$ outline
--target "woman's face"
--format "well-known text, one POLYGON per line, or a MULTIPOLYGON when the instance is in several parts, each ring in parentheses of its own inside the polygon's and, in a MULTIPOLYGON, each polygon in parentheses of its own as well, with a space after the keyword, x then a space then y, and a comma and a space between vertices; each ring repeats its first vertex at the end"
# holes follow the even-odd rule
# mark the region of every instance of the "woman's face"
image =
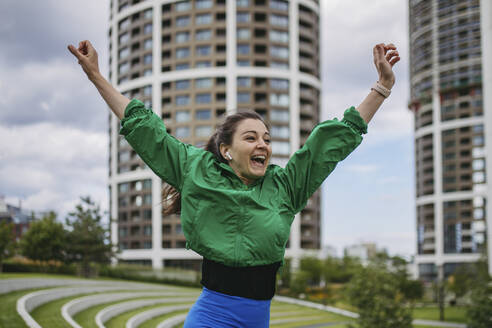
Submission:
POLYGON ((255 180, 264 176, 272 153, 270 139, 270 135, 266 127, 262 121, 255 119, 245 119, 239 123, 233 136, 232 145, 221 145, 221 153, 235 172, 246 184, 250 184, 255 180), (231 159, 226 155, 227 151, 230 155, 231 159))

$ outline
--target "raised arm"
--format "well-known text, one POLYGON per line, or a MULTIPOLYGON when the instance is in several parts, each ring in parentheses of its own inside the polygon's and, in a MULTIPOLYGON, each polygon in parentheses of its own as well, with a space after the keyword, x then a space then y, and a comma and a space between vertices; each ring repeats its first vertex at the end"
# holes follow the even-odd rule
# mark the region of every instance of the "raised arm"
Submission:
POLYGON ((111 85, 100 73, 98 65, 98 56, 96 51, 90 42, 86 40, 87 41, 80 41, 78 49, 71 45, 68 46, 68 50, 77 58, 79 63, 86 74, 89 80, 93 83, 104 100, 116 116, 121 120, 124 116, 125 109, 131 100, 124 96, 111 85))
POLYGON ((399 54, 396 48, 393 44, 378 44, 373 49, 374 63, 378 73, 378 81, 379 87, 372 88, 370 92, 358 107, 356 109, 367 124, 370 121, 385 99, 385 90, 383 89, 391 90, 395 82, 395 77, 392 68, 400 59, 399 54))

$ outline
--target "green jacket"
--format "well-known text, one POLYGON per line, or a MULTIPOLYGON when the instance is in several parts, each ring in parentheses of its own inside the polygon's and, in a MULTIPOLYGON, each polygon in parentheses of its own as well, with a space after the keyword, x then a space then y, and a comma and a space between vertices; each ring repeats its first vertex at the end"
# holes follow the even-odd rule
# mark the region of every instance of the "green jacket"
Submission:
POLYGON ((264 177, 249 185, 245 185, 228 165, 220 162, 210 152, 179 141, 167 133, 163 121, 150 110, 145 108, 142 102, 134 99, 128 105, 121 123, 122 127, 120 132, 148 166, 163 180, 177 189, 181 194, 181 222, 187 242, 187 246, 206 258, 230 266, 249 266, 264 265, 282 261, 294 216, 304 208, 309 198, 321 184, 338 163, 351 153, 362 141, 361 133, 367 133, 367 125, 353 107, 346 110, 342 121, 334 120, 322 122, 315 127, 303 147, 292 156, 285 168, 270 164, 264 177))

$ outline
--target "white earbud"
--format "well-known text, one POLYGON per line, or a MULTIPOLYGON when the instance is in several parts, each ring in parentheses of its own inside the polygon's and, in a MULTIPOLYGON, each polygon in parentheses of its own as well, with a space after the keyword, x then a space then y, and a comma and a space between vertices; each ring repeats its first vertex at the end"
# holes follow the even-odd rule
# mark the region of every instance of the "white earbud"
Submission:
POLYGON ((232 160, 232 157, 229 152, 225 152, 227 153, 225 154, 227 159, 230 160, 232 160))

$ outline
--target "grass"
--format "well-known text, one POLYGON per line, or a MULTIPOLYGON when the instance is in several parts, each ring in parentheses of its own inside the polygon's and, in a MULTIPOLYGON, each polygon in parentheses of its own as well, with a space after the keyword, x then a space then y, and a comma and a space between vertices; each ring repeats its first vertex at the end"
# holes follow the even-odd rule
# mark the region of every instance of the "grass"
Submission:
POLYGON ((67 279, 80 279, 80 277, 78 277, 70 275, 59 274, 37 273, 29 273, 25 272, 27 273, 0 273, 0 279, 4 279, 31 278, 47 278, 54 279, 52 278, 62 279, 60 278, 67 279))
POLYGON ((17 291, 5 294, 0 295, 1 300, 0 305, 0 327, 17 328, 21 328, 28 327, 24 322, 22 318, 17 314, 16 308, 17 300, 23 296, 27 294, 42 289, 33 289, 29 290, 17 291))
MULTIPOLYGON (((466 307, 460 307, 456 306, 454 307, 446 307, 444 313, 445 321, 455 322, 462 323, 466 323, 467 319, 466 314, 466 307)), ((439 309, 436 305, 431 307, 421 307, 414 309, 413 315, 414 319, 434 320, 439 321, 439 309)))

